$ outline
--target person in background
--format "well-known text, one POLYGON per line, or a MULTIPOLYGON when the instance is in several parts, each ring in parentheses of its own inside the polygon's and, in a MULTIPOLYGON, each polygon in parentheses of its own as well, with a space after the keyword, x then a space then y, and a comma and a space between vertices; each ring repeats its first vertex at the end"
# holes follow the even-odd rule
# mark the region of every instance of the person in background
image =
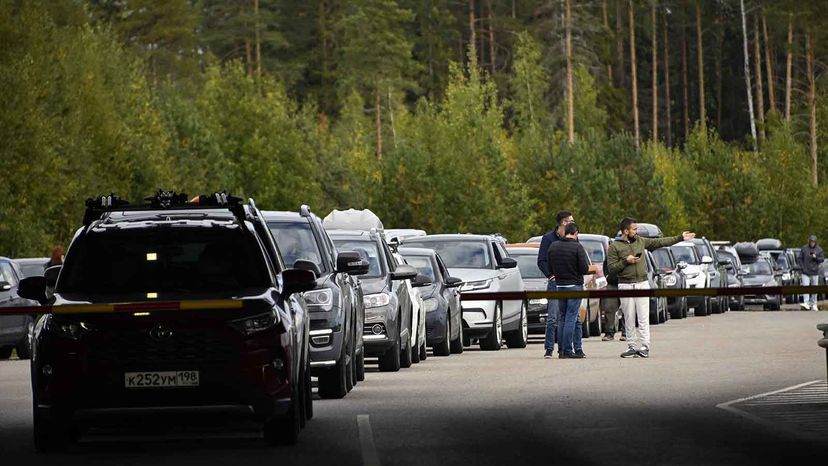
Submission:
MULTIPOLYGON (((804 245, 800 250, 801 278, 801 282, 802 286, 815 286, 819 284, 818 278, 820 265, 824 262, 824 253, 821 247, 817 243, 817 237, 811 234, 808 244, 804 245)), ((803 309, 808 310, 818 311, 817 298, 817 294, 804 295, 804 300, 801 304, 803 309)))
MULTIPOLYGON (((556 291, 556 283, 555 278, 551 273, 549 269, 549 260, 547 254, 550 246, 564 237, 566 225, 575 221, 574 220, 571 212, 563 210, 556 213, 556 228, 546 233, 542 239, 538 254, 537 265, 548 281, 547 286, 547 291, 556 291)), ((561 352, 558 327, 559 313, 557 300, 553 299, 548 299, 547 306, 547 315, 544 347, 545 351, 544 358, 551 359, 553 355, 555 344, 558 343, 558 351, 561 352)))
MULTIPOLYGON (((590 266, 586 251, 578 241, 578 226, 574 223, 569 223, 565 226, 564 237, 550 245, 548 252, 548 263, 551 273, 555 278, 557 291, 583 291, 584 276, 593 270, 590 266)), ((581 328, 577 327, 580 307, 583 300, 581 298, 558 300, 560 313, 559 325, 561 338, 559 345, 562 350, 558 357, 562 359, 577 359, 586 358, 579 339, 575 340, 575 335, 581 333, 581 328)))
POLYGON ((63 264, 64 256, 64 250, 62 246, 57 246, 53 248, 49 261, 45 264, 45 268, 48 268, 54 266, 63 264))

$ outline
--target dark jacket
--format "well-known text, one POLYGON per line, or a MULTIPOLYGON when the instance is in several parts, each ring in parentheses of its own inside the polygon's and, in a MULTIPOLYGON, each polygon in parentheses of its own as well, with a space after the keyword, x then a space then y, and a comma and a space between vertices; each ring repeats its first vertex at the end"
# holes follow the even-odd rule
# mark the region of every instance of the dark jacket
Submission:
POLYGON ((801 249, 800 254, 801 274, 811 276, 818 275, 820 266, 824 260, 824 253, 822 249, 818 244, 811 248, 809 244, 804 245, 801 249), (812 252, 816 257, 811 256, 812 252))
POLYGON ((609 245, 607 262, 609 267, 609 273, 617 273, 619 283, 638 283, 648 280, 646 259, 644 256, 644 250, 652 250, 673 245, 683 240, 682 236, 678 236, 663 238, 646 238, 638 236, 632 241, 628 241, 621 238, 617 238, 609 245), (628 264, 625 259, 632 254, 634 256, 641 253, 641 260, 635 264, 628 264))
POLYGON ((552 275, 554 275, 557 285, 583 285, 584 281, 584 277, 589 271, 589 261, 585 249, 577 240, 564 237, 552 244, 549 248, 547 256, 549 268, 552 275))
POLYGON ((546 278, 550 278, 552 275, 549 268, 548 255, 548 251, 550 246, 562 238, 557 235, 557 230, 553 230, 548 232, 543 236, 539 250, 537 262, 538 266, 546 278))

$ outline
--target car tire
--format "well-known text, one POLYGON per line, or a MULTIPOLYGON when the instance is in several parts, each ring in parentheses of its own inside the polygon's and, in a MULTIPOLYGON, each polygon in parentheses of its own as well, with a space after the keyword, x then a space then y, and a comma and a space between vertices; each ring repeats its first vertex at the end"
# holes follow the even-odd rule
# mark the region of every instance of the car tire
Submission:
POLYGON ((311 374, 310 361, 309 357, 306 363, 304 382, 304 416, 305 420, 309 420, 313 418, 314 414, 313 403, 313 398, 311 374))
POLYGON ((0 359, 9 359, 11 356, 12 352, 15 348, 10 346, 8 347, 4 347, 0 348, 0 359))
POLYGON ((456 354, 462 354, 464 350, 464 337, 465 339, 463 328, 461 323, 458 334, 458 338, 451 341, 450 346, 451 353, 456 354))
POLYGON ((705 298, 702 303, 701 306, 694 308, 694 315, 698 317, 703 316, 707 316, 709 312, 709 305, 710 307, 709 299, 705 298))
POLYGON ((681 301, 677 302, 673 309, 669 309, 669 305, 668 304, 669 315, 670 313, 670 318, 675 319, 681 319, 682 317, 682 310, 681 301))
MULTIPOLYGON (((414 364, 419 364, 421 361, 421 355, 419 345, 415 348, 412 348, 411 357, 413 365, 414 364)), ((414 340, 417 342, 418 338, 414 340)))
POLYGON ((403 348, 400 352, 400 368, 410 368, 413 362, 413 358, 412 356, 413 350, 410 338, 408 338, 403 348))
POLYGON ((649 302, 650 305, 649 308, 649 321, 650 325, 657 325, 661 323, 658 313, 658 308, 657 301, 654 306, 652 298, 649 302))
POLYGON ((34 446, 37 452, 48 453, 60 452, 66 450, 74 441, 75 434, 72 422, 68 415, 61 414, 54 408, 39 408, 35 400, 33 408, 33 428, 34 446))
POLYGON ((354 367, 354 359, 352 354, 352 350, 349 349, 347 361, 348 361, 346 370, 347 374, 346 379, 346 387, 348 392, 352 391, 352 390, 356 384, 355 382, 354 367))
POLYGON ((502 302, 497 302, 495 306, 495 310, 493 318, 492 326, 485 337, 480 339, 480 346, 482 350, 489 351, 500 351, 502 344, 502 339, 503 335, 502 328, 502 302))
POLYGON ((400 354, 400 350, 399 335, 396 343, 390 348, 383 355, 379 357, 379 370, 382 372, 395 372, 399 371, 401 367, 400 354))
POLYGON ((35 322, 29 321, 27 325, 27 329, 26 333, 19 343, 16 348, 17 355, 19 359, 31 359, 31 347, 32 343, 31 339, 34 325, 35 322))
POLYGON ((446 321, 444 327, 445 328, 443 341, 438 344, 433 346, 433 352, 434 356, 438 356, 442 357, 451 355, 450 342, 450 317, 447 313, 446 321))
MULTIPOLYGON (((600 315, 593 320, 589 324, 589 328, 590 336, 597 337, 602 336, 601 319, 600 315)), ((600 308, 599 311, 600 313, 600 308)))
POLYGON ((285 418, 272 418, 265 421, 263 431, 265 442, 269 445, 275 446, 290 445, 295 445, 298 441, 299 432, 301 428, 299 404, 294 396, 291 402, 288 414, 285 418))
POLYGON ((360 382, 365 380, 365 366, 364 353, 364 349, 360 353, 356 360, 356 380, 360 382))
POLYGON ((520 318, 517 330, 513 330, 505 335, 506 344, 508 348, 519 349, 525 348, 528 343, 528 319, 527 304, 524 300, 521 304, 521 309, 520 318))
POLYGON ((782 299, 778 298, 777 299, 770 303, 769 308, 773 311, 779 311, 781 308, 781 300, 782 299))
POLYGON ((420 355, 420 359, 421 361, 425 361, 428 357, 426 344, 427 343, 423 342, 419 350, 420 355))
POLYGON ((342 399, 348 392, 348 369, 346 361, 346 353, 344 347, 339 359, 333 367, 327 368, 319 374, 318 381, 318 392, 321 398, 326 399, 342 399))

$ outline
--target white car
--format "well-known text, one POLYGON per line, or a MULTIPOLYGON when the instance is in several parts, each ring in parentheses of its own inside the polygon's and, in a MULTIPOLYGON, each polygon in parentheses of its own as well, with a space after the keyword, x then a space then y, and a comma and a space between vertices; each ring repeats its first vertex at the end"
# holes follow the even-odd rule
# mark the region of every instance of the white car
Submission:
MULTIPOLYGON (((412 357, 412 362, 418 363, 422 360, 426 359, 426 325, 425 306, 421 295, 418 288, 414 287, 411 280, 405 280, 403 283, 411 299, 412 307, 411 337, 412 357)), ((408 264, 404 257, 396 251, 392 254, 398 264, 408 264)))
MULTIPOLYGON (((498 237, 488 235, 454 234, 452 235, 434 235, 404 239, 403 244, 407 247, 417 247, 435 250, 442 258, 452 276, 462 279, 465 283, 461 289, 462 293, 477 292, 524 292, 524 285, 515 260, 509 256, 498 237)), ((522 348, 526 346, 528 338, 527 302, 521 300, 486 301, 462 299, 461 303, 464 326, 465 344, 470 344, 472 339, 478 339, 482 350, 500 350, 504 337, 508 348, 522 348)))
MULTIPOLYGON (((670 247, 679 266, 686 264, 680 271, 685 276, 686 286, 691 289, 702 288, 709 288, 711 282, 709 274, 709 266, 714 260, 708 256, 700 257, 694 243, 682 241, 670 247)), ((694 308, 694 315, 699 316, 705 316, 710 314, 711 308, 710 297, 692 296, 687 298, 688 302, 688 307, 694 308)))

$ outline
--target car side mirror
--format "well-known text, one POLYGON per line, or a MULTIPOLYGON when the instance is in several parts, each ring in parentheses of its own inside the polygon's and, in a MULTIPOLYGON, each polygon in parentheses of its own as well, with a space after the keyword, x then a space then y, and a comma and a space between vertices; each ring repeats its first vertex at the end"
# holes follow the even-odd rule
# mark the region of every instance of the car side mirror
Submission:
POLYGON ((450 287, 458 287, 462 286, 464 282, 462 279, 455 277, 447 277, 445 281, 447 286, 450 287))
POLYGON ((498 268, 505 269, 511 269, 516 267, 518 262, 514 259, 510 257, 505 257, 503 258, 502 258, 498 265, 498 268))
POLYGON ((409 280, 413 279, 418 275, 418 271, 413 267, 409 265, 405 264, 400 264, 394 272, 391 273, 391 279, 396 281, 405 280, 409 280))
POLYGON ((701 263, 704 264, 709 265, 713 263, 713 258, 709 256, 703 256, 701 260, 701 263))
POLYGON ((369 269, 369 264, 367 261, 363 260, 359 253, 351 251, 344 251, 346 252, 341 252, 337 255, 336 266, 336 271, 339 273, 345 273, 351 275, 363 275, 367 273, 369 269))
POLYGON ((44 276, 46 280, 46 286, 50 288, 54 288, 57 282, 62 267, 61 265, 58 265, 47 268, 45 271, 44 276))
POLYGON ((726 267, 733 264, 731 259, 722 259, 718 261, 718 265, 721 266, 726 267))
POLYGON ((17 293, 20 297, 37 301, 44 305, 47 301, 46 295, 47 279, 42 276, 34 276, 32 277, 24 278, 18 283, 17 293))
POLYGON ((0 281, 0 292, 3 292, 11 290, 12 286, 10 283, 4 281, 0 281))
POLYGON ((294 262, 293 267, 295 269, 304 270, 309 271, 314 273, 317 277, 321 275, 321 271, 317 263, 307 260, 299 259, 294 262))
POLYGON ((312 290, 316 287, 316 275, 313 271, 299 269, 293 268, 295 269, 288 269, 282 272, 283 291, 282 292, 285 297, 295 293, 299 293, 312 290))
POLYGON ((418 274, 412 281, 411 283, 413 287, 423 287, 428 286, 433 284, 431 278, 423 274, 418 274))

